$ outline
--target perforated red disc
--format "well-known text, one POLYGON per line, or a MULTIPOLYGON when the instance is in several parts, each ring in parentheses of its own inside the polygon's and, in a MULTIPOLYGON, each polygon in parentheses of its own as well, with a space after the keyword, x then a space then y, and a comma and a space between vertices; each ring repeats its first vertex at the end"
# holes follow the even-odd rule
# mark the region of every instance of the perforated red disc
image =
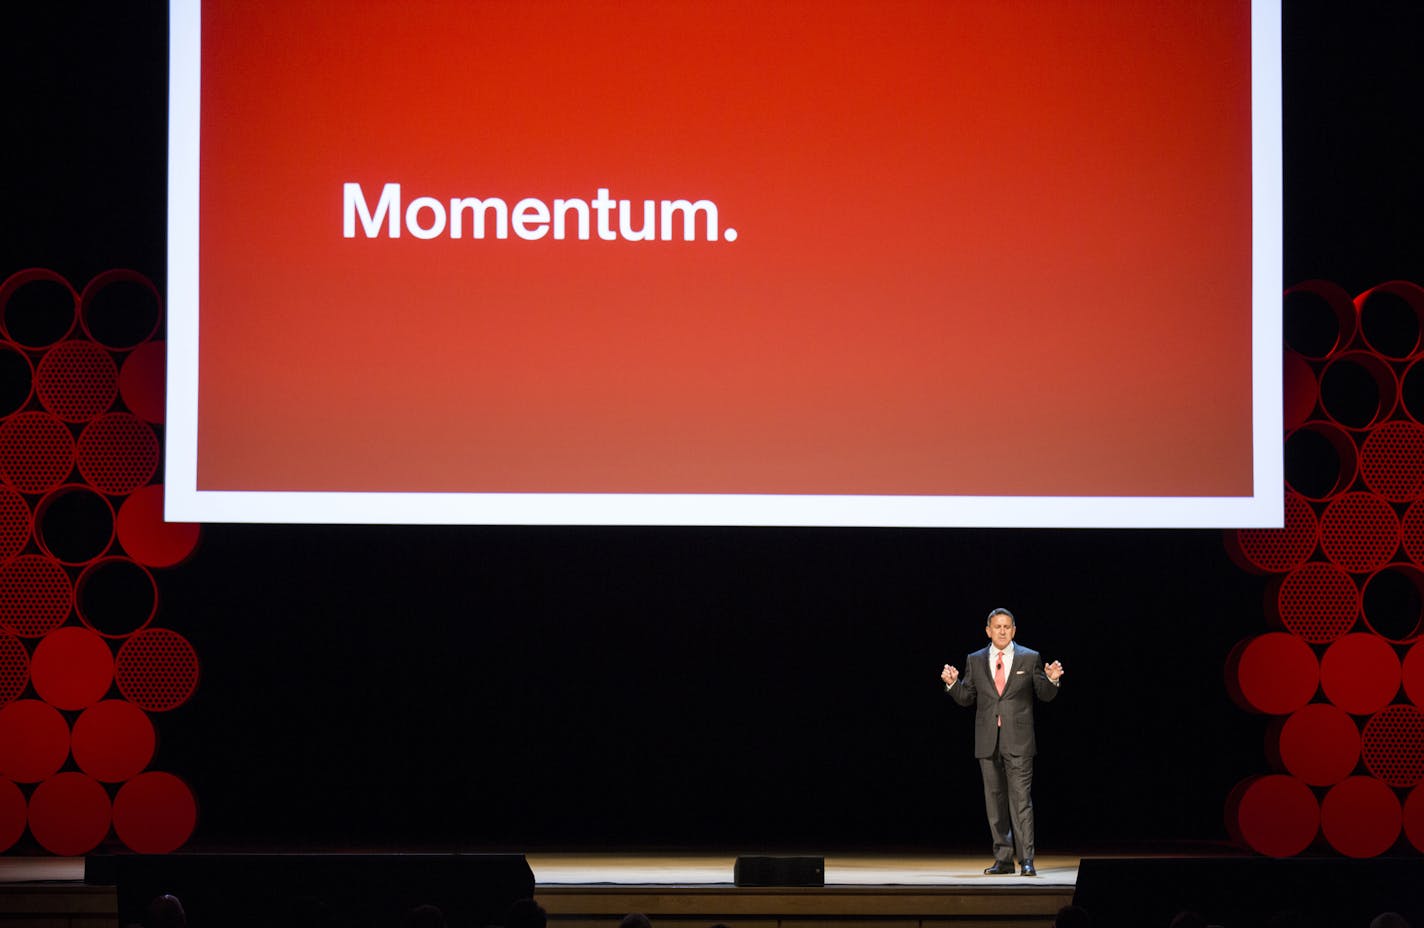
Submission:
POLYGON ((72 735, 72 754, 77 765, 87 774, 103 782, 122 782, 140 774, 152 759, 156 741, 154 728, 146 713, 126 700, 103 700, 86 709, 75 722, 72 735))
POLYGON ((0 709, 0 776, 22 783, 35 783, 52 776, 60 769, 69 753, 70 733, 68 726, 58 710, 40 700, 24 699, 11 702, 0 709))
POLYGON ((1320 517, 1320 538, 1322 550, 1330 560, 1354 574, 1373 571, 1387 564, 1398 549, 1400 542, 1400 522, 1392 506, 1382 497, 1367 493, 1353 492, 1341 495, 1329 503, 1320 517))
POLYGON ((29 681, 29 654, 23 643, 12 635, 0 633, 0 706, 8 703, 21 695, 29 681))
POLYGON ((14 845, 23 834, 27 819, 27 805, 24 795, 14 783, 6 779, 0 778, 0 853, 6 851, 14 845))
POLYGON ((67 426, 54 415, 38 411, 16 413, 0 425, 0 477, 24 494, 37 494, 47 492, 67 479, 74 467, 74 439, 67 426))
POLYGON ((190 697, 196 688, 199 671, 196 653, 189 642, 178 633, 167 629, 156 628, 139 631, 128 638, 120 648, 116 663, 116 676, 118 687, 123 696, 149 712, 167 711, 180 705, 190 697))
POLYGON ((191 789, 180 779, 170 773, 155 771, 142 774, 129 781, 119 790, 114 803, 114 829, 121 841, 136 853, 163 854, 176 850, 188 840, 196 824, 196 805, 191 789))
POLYGON ((106 411, 112 406, 118 390, 118 369, 109 351, 94 342, 86 340, 70 340, 55 345, 46 352, 36 368, 35 392, 44 408, 61 419, 70 422, 84 422, 106 411))
POLYGON ((1417 501, 1409 505, 1401 520, 1401 537, 1403 548, 1408 557, 1417 564, 1424 564, 1424 502, 1417 501))
POLYGON ((1376 857, 1388 850, 1398 838, 1402 824, 1402 812, 1398 798, 1386 784, 1372 777, 1357 776, 1348 778, 1331 788, 1321 804, 1321 828, 1327 841, 1337 851, 1346 856, 1358 858, 1376 857))
POLYGON ((1280 529, 1243 529, 1228 533, 1233 555, 1244 569, 1268 572, 1282 572, 1291 570, 1304 562, 1313 552, 1318 542, 1318 522, 1314 510, 1301 495, 1287 491, 1284 502, 1284 527, 1280 529))
POLYGON ((1282 726, 1279 741, 1280 758, 1286 769, 1309 785, 1320 786, 1337 783, 1353 773, 1359 760, 1361 745, 1361 736, 1355 721, 1341 709, 1330 704, 1315 703, 1306 706, 1291 715, 1282 726))
POLYGON ((189 556, 196 547, 200 534, 200 525, 196 523, 172 523, 163 521, 163 485, 153 485, 138 489, 121 504, 117 519, 117 531, 120 544, 133 560, 148 567, 167 568, 180 563, 189 556))
POLYGON ((1424 778, 1424 711, 1413 705, 1398 704, 1390 706, 1371 717, 1364 727, 1362 753, 1365 766, 1373 775, 1388 785, 1396 787, 1413 787, 1424 778))
POLYGON ((22 555, 0 566, 0 623, 9 631, 21 637, 39 637, 62 624, 73 608, 73 588, 68 574, 56 560, 39 555, 22 555))
POLYGON ((70 625, 53 630, 42 639, 36 647, 31 662, 31 677, 37 694, 51 705, 64 710, 79 710, 94 704, 104 697, 110 688, 114 672, 114 657, 106 641, 90 629, 70 625))
POLYGON ((1239 644, 1228 659, 1227 681, 1233 695, 1248 709, 1268 714, 1281 715, 1292 713, 1307 704, 1315 694, 1319 680, 1319 663, 1310 646, 1294 635, 1274 631, 1239 644))
POLYGON ((1360 455, 1360 473, 1368 488, 1388 500, 1396 502, 1408 502, 1419 498, 1424 489, 1424 426, 1411 422, 1398 420, 1386 422, 1374 428, 1365 438, 1360 455))
POLYGON ((1323 562, 1307 562, 1292 570, 1281 582, 1275 598, 1276 611, 1284 628, 1308 642, 1321 645, 1330 642, 1347 632, 1356 624, 1361 608, 1360 589, 1351 576, 1340 566, 1323 562))
POLYGON ((1343 636, 1330 645, 1321 661, 1321 683, 1327 699, 1348 713, 1362 715, 1378 712, 1391 702, 1399 690, 1401 679, 1400 659, 1393 646, 1376 635, 1357 633, 1343 636))
POLYGON ((119 373, 119 390, 121 398, 130 411, 143 420, 154 423, 165 422, 165 409, 166 343, 162 341, 144 343, 133 350, 124 361, 119 373))
POLYGON ((78 856, 93 850, 107 835, 111 819, 111 804, 107 793, 97 781, 81 773, 67 771, 38 784, 31 797, 29 807, 29 824, 32 835, 47 851, 62 856, 78 856))
POLYGON ((1319 830, 1320 810, 1315 796, 1307 785, 1296 777, 1285 775, 1269 775, 1250 779, 1238 785, 1227 801, 1227 819, 1233 833, 1256 852, 1273 857, 1289 857, 1301 853, 1314 841, 1319 830))
POLYGON ((33 528, 32 515, 28 505, 22 496, 14 489, 7 487, 0 487, 0 561, 6 560, 19 554, 28 542, 33 528))
POLYGON ((130 413, 116 412, 97 417, 84 428, 77 441, 76 460, 80 474, 89 483, 101 491, 111 495, 123 495, 147 484, 156 472, 160 451, 158 438, 152 426, 130 413))

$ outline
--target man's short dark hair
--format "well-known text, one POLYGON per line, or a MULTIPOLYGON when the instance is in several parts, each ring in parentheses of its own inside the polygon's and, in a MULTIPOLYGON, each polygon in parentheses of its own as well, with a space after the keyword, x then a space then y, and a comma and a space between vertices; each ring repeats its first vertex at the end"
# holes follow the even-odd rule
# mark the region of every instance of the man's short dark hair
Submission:
POLYGON ((995 617, 999 615, 1005 615, 1010 619, 1011 625, 1016 626, 1016 621, 1012 612, 1006 608, 1000 607, 992 610, 989 614, 986 620, 986 625, 990 625, 995 617))

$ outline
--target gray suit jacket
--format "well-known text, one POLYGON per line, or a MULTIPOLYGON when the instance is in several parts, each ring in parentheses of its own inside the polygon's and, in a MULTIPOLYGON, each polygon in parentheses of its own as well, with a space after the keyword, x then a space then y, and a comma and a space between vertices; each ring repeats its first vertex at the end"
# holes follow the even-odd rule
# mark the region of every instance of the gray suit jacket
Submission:
POLYGON ((989 646, 969 655, 955 685, 949 688, 948 693, 960 705, 976 707, 975 734, 975 758, 992 757, 997 737, 1001 751, 1009 755, 1031 756, 1036 754, 1033 714, 1034 697, 1047 702, 1056 697, 1059 687, 1047 679, 1039 653, 1014 643, 1014 654, 1003 695, 998 694, 988 662, 989 646), (1002 729, 997 723, 1002 718, 1002 729))

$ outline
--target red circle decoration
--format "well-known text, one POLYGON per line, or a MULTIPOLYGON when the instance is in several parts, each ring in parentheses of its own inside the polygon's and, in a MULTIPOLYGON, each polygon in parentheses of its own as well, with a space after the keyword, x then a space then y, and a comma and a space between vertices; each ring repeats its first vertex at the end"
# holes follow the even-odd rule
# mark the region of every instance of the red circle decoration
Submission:
POLYGON ((8 850, 22 837, 26 825, 27 815, 27 805, 23 792, 12 782, 0 777, 0 854, 8 850))
POLYGON ((1374 428, 1365 439, 1360 452, 1360 472, 1367 488, 1393 502, 1408 502, 1420 497, 1424 489, 1424 426, 1411 422, 1400 420, 1386 422, 1374 428))
POLYGON ((1366 768, 1381 781, 1393 787, 1413 787, 1424 778, 1424 712, 1415 706, 1401 704, 1390 706, 1373 716, 1365 725, 1362 738, 1362 757, 1366 768))
POLYGON ((0 566, 0 623, 9 631, 21 637, 39 637, 62 625, 74 606, 73 588, 68 574, 56 560, 39 555, 22 555, 0 566))
POLYGON ((161 424, 165 421, 166 409, 166 343, 162 341, 150 341, 134 349, 125 360, 120 370, 118 383, 120 395, 128 409, 140 418, 148 422, 161 424))
MULTIPOLYGON (((100 559, 84 568, 75 586, 75 610, 81 622, 88 628, 104 638, 111 639, 124 638, 148 626, 156 615, 158 607, 158 587, 148 569, 128 558, 109 556, 100 559), (110 590, 107 597, 92 596, 87 584, 108 570, 129 569, 136 571, 146 579, 151 592, 146 615, 141 622, 119 632, 107 632, 95 624, 102 624, 102 614, 96 615, 94 609, 102 602, 105 608, 112 608, 117 605, 123 608, 131 607, 132 603, 116 602, 117 598, 110 590)), ((134 613, 142 612, 141 605, 134 613)))
POLYGON ((126 781, 141 773, 152 758, 156 743, 155 729, 146 713, 133 704, 124 700, 105 700, 88 707, 75 722, 72 735, 72 752, 75 762, 83 772, 99 781, 113 783, 126 781))
POLYGON ((1320 399, 1321 409, 1333 423, 1355 432, 1371 429, 1386 419, 1394 412, 1399 400, 1399 380, 1392 367, 1379 356, 1368 351, 1348 351, 1337 355, 1324 365, 1320 377, 1322 386, 1331 375, 1332 370, 1352 367, 1366 375, 1374 381, 1377 391, 1377 404, 1368 419, 1356 423, 1342 421, 1340 408, 1330 406, 1331 392, 1323 386, 1320 399))
POLYGON ((0 707, 21 696, 29 680, 29 654, 23 643, 10 634, 0 634, 0 707))
POLYGON ((38 785, 31 796, 29 808, 29 824, 32 835, 47 851, 62 856, 80 856, 92 850, 108 835, 112 812, 108 793, 97 781, 81 773, 66 771, 38 785))
POLYGON ((1403 810, 1403 828, 1406 836, 1416 850, 1424 851, 1424 784, 1411 791, 1404 803, 1403 810))
POLYGON ((70 422, 85 422, 112 407, 118 388, 118 369, 110 353, 98 344, 85 340, 70 340, 58 344, 48 350, 37 366, 35 381, 35 391, 43 407, 61 419, 70 422))
POLYGON ((52 270, 41 268, 30 268, 11 274, 0 286, 0 327, 3 327, 5 337, 28 349, 40 349, 47 348, 55 342, 28 344, 14 337, 7 322, 7 313, 8 305, 15 292, 25 285, 36 282, 58 283, 68 292, 71 300, 69 310, 70 318, 56 340, 65 338, 72 332, 77 316, 79 296, 67 279, 52 270))
POLYGON ((1412 348, 1402 355, 1389 353, 1374 344, 1370 336, 1367 314, 1368 301, 1377 293, 1389 294, 1399 298, 1413 310, 1417 323, 1424 327, 1424 290, 1412 282, 1401 280, 1394 280, 1380 284, 1365 291, 1356 296, 1353 301, 1359 322, 1359 332, 1364 344, 1380 357, 1395 360, 1403 360, 1417 355, 1420 347, 1420 340, 1417 333, 1412 348))
POLYGON ((1351 296, 1337 284, 1324 280, 1307 280, 1288 287, 1284 292, 1287 308, 1289 307, 1289 297, 1296 293, 1304 292, 1313 294, 1319 297, 1329 306, 1336 318, 1337 328, 1336 335, 1331 347, 1321 354, 1302 355, 1313 360, 1322 360, 1352 341, 1358 329, 1358 311, 1351 296))
POLYGON ((1391 702, 1399 690, 1401 679, 1400 661, 1394 648, 1378 636, 1366 633, 1356 633, 1343 636, 1330 645, 1321 661, 1321 681, 1326 696, 1333 704, 1354 715, 1365 715, 1379 711, 1391 702))
POLYGON ((1319 385, 1312 367, 1301 355, 1286 348, 1283 359, 1284 428, 1294 429, 1309 419, 1319 398, 1319 385))
POLYGON ((106 271, 96 276, 84 287, 79 299, 79 316, 80 324, 86 334, 98 341, 102 341, 94 335, 91 319, 96 297, 106 288, 114 284, 136 284, 148 293, 153 302, 152 322, 145 333, 134 341, 124 344, 109 344, 105 346, 117 350, 125 350, 148 341, 156 333, 163 314, 159 291, 148 277, 135 270, 119 268, 106 271))
POLYGON ((196 805, 191 789, 179 778, 166 772, 154 771, 138 775, 120 788, 114 802, 114 829, 120 840, 133 851, 144 854, 165 854, 180 848, 191 835, 196 823, 196 805))
POLYGON ((1388 850, 1398 838, 1402 825, 1402 811, 1396 794, 1381 781, 1371 777, 1355 776, 1342 781, 1330 789, 1321 804, 1321 828, 1327 841, 1334 849, 1348 857, 1365 858, 1378 856, 1388 850))
POLYGON ((27 503, 19 493, 8 487, 0 487, 0 561, 7 560, 19 554, 29 541, 33 530, 33 521, 31 512, 27 503))
POLYGON ((118 653, 116 663, 116 679, 121 695, 150 712, 168 711, 184 703, 196 689, 199 673, 196 653, 189 642, 178 633, 167 629, 155 628, 136 632, 125 641, 118 653))
POLYGON ((1360 471, 1360 456, 1355 440, 1340 426, 1324 421, 1308 421, 1299 428, 1287 432, 1285 439, 1288 456, 1292 442, 1301 440, 1298 436, 1313 434, 1331 446, 1339 461, 1329 487, 1323 489, 1318 497, 1302 492, 1286 480, 1286 491, 1299 493, 1306 499, 1320 501, 1332 498, 1353 485, 1360 471))
POLYGON ((15 414, 0 425, 0 477, 24 494, 37 494, 46 492, 62 483, 74 468, 74 439, 67 426, 56 417, 44 412, 32 411, 15 414))
POLYGON ((65 484, 51 490, 36 504, 34 537, 37 545, 44 554, 65 565, 76 566, 90 563, 102 556, 111 547, 115 532, 113 502, 92 487, 84 484, 65 484), (52 506, 58 501, 72 494, 87 496, 98 503, 93 513, 97 518, 77 520, 86 532, 85 539, 90 544, 81 549, 74 545, 75 523, 59 519, 48 519, 52 506), (75 550, 62 552, 73 556, 72 560, 59 556, 50 548, 55 540, 68 541, 75 550))
POLYGON ((1300 853, 1313 842, 1319 830, 1320 816, 1319 804, 1310 788, 1298 778, 1285 775, 1268 775, 1250 779, 1239 785, 1228 800, 1228 820, 1239 839, 1257 852, 1272 857, 1289 857, 1300 853))
POLYGON ((1424 629, 1424 570, 1409 563, 1390 563, 1365 578, 1361 587, 1361 618, 1370 631, 1385 640, 1397 644, 1408 644, 1419 638, 1424 629), (1402 598, 1384 597, 1371 601, 1371 592, 1376 583, 1386 584, 1400 577, 1412 586, 1414 595, 1402 598))
POLYGON ((1361 752, 1361 736, 1354 720, 1342 710, 1330 704, 1313 703, 1302 708, 1288 718, 1280 730, 1279 749, 1280 758, 1287 771, 1311 786, 1325 786, 1340 782, 1354 772, 1361 752))
POLYGON ((1328 504, 1320 518, 1320 540, 1322 549, 1329 559, 1352 573, 1370 572, 1378 569, 1390 561, 1400 546, 1400 521, 1390 503, 1370 493, 1350 492, 1337 497, 1328 504))
POLYGON ((1417 706, 1424 707, 1424 643, 1416 643, 1407 653, 1402 663, 1402 682, 1407 698, 1417 706))
POLYGON ((200 525, 196 523, 175 523, 163 521, 163 485, 153 485, 138 489, 121 504, 117 519, 117 531, 120 544, 133 560, 148 567, 165 568, 179 564, 193 552, 199 539, 200 525))
POLYGON ((31 677, 37 694, 49 704, 64 710, 77 710, 89 707, 104 697, 110 688, 114 674, 114 659, 107 643, 91 630, 77 626, 64 626, 49 633, 37 644, 31 663, 31 677))
POLYGON ((1271 573, 1288 571, 1303 563, 1313 552, 1318 542, 1318 520, 1312 507, 1301 495, 1287 491, 1284 501, 1284 527, 1280 529, 1242 529, 1228 534, 1231 553, 1244 569, 1271 573))
POLYGON ((1417 564, 1424 564, 1424 502, 1417 501, 1409 506, 1401 520, 1401 539, 1406 555, 1417 564))
POLYGON ((79 472, 84 479, 102 492, 112 495, 124 495, 147 484, 156 472, 160 451, 158 438, 151 426, 131 413, 117 412, 99 416, 86 426, 78 439, 76 457, 79 472))
POLYGON ((1314 695, 1319 684, 1319 663, 1310 646, 1296 636, 1274 631, 1238 644, 1228 660, 1228 682, 1233 695, 1245 706, 1254 711, 1275 715, 1289 714, 1307 704, 1314 695))
POLYGON ((70 731, 62 715, 53 707, 39 700, 25 699, 13 701, 0 709, 0 776, 22 783, 35 783, 53 776, 64 763, 70 748, 70 731))
POLYGON ((1361 605, 1359 588, 1351 577, 1340 567, 1325 562, 1307 562, 1292 570, 1280 583, 1275 600, 1276 611, 1284 627, 1293 634, 1312 644, 1323 644, 1334 640, 1354 627, 1360 612, 1361 605))

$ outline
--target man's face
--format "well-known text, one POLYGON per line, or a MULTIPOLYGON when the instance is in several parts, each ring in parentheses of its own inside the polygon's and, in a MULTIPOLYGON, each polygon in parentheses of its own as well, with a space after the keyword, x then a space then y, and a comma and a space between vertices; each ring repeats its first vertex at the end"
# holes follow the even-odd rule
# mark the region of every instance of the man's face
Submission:
POLYGON ((1016 627, 1008 615, 1000 613, 992 617, 986 628, 986 633, 993 645, 1000 650, 1005 649, 1013 639, 1016 631, 1016 627))

